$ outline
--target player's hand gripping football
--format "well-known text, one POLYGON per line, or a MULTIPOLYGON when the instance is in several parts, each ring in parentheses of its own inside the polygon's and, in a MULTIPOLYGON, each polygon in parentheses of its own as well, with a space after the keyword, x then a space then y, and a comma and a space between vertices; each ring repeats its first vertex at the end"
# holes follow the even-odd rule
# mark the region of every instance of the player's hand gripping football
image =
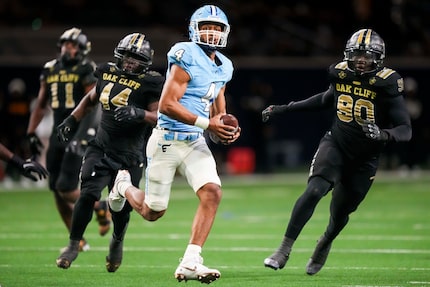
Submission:
POLYGON ((219 114, 209 119, 211 120, 208 128, 210 135, 211 140, 215 143, 220 143, 224 145, 228 145, 234 142, 239 138, 241 133, 241 129, 237 120, 234 116, 230 115, 219 114), (229 117, 228 121, 225 117, 229 117))
POLYGON ((34 133, 29 133, 27 136, 27 138, 29 142, 31 154, 32 154, 32 158, 35 158, 41 154, 41 151, 44 147, 43 143, 41 141, 38 136, 34 133))
POLYGON ((374 123, 367 120, 366 119, 363 123, 362 128, 363 131, 367 137, 377 141, 387 141, 388 139, 388 133, 381 129, 374 123))
POLYGON ((266 122, 274 115, 282 113, 288 110, 289 105, 271 105, 262 111, 262 121, 265 122, 266 122))
POLYGON ((115 120, 119 121, 136 122, 141 122, 144 120, 145 116, 145 110, 143 109, 132 106, 122 106, 124 107, 119 107, 115 109, 115 113, 114 116, 115 120))
POLYGON ((61 124, 57 126, 57 137, 60 142, 69 142, 75 133, 78 126, 78 123, 75 117, 71 115, 69 115, 61 124))

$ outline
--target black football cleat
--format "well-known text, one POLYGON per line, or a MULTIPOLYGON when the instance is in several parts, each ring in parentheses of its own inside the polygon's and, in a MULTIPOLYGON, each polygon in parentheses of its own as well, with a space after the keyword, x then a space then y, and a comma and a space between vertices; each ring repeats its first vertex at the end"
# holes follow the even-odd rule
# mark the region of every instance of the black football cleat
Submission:
POLYGON ((123 253, 123 240, 117 240, 113 238, 111 238, 111 240, 109 248, 109 253, 107 257, 106 255, 106 268, 108 272, 115 272, 120 266, 122 261, 123 253))
POLYGON ((271 268, 275 270, 279 269, 283 269, 287 262, 289 258, 289 253, 286 254, 281 252, 278 250, 269 257, 264 260, 264 263, 265 267, 271 268))
POLYGON ((57 267, 64 269, 68 269, 71 265, 73 261, 77 258, 79 251, 80 245, 80 241, 78 240, 70 240, 69 244, 62 252, 60 256, 56 259, 56 263, 57 267))
POLYGON ((313 275, 317 273, 321 270, 325 263, 329 254, 331 247, 332 242, 327 240, 323 235, 318 241, 315 249, 313 254, 308 262, 306 266, 306 273, 309 275, 313 275))

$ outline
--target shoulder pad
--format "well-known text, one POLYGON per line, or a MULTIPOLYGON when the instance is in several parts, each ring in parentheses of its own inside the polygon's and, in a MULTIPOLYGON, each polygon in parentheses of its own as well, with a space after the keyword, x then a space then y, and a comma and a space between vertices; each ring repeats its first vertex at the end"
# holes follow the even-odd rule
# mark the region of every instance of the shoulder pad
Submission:
POLYGON ((342 61, 344 62, 341 62, 337 64, 336 64, 334 68, 336 69, 345 70, 348 68, 347 62, 346 61, 342 61))
POLYGON ((58 62, 57 59, 55 59, 50 61, 49 61, 45 63, 44 68, 51 68, 58 62))
POLYGON ((396 73, 396 71, 389 68, 385 68, 385 66, 381 71, 377 72, 376 75, 377 76, 383 79, 386 79, 391 75, 395 73, 396 73))
POLYGON ((114 73, 116 70, 115 65, 113 63, 109 62, 104 62, 97 65, 95 72, 97 73, 101 73, 105 72, 114 73))

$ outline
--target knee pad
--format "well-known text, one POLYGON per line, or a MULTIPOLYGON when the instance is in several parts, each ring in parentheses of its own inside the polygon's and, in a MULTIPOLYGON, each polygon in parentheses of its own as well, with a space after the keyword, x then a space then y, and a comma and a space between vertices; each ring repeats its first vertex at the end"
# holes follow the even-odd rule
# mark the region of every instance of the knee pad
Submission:
POLYGON ((332 187, 332 184, 328 181, 320 177, 312 177, 309 181, 307 186, 306 193, 310 196, 321 198, 327 194, 332 187))

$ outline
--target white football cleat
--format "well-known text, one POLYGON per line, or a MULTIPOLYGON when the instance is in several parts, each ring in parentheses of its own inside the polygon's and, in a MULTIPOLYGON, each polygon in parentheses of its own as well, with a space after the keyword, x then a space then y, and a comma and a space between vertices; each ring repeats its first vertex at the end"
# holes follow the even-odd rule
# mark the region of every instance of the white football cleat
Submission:
POLYGON ((130 184, 131 186, 131 177, 128 171, 126 170, 119 170, 115 179, 114 185, 108 196, 108 202, 110 207, 114 212, 118 212, 122 210, 125 204, 126 200, 126 198, 122 196, 119 192, 118 188, 118 184, 121 183, 125 182, 130 184))
POLYGON ((175 278, 179 281, 177 282, 192 280, 196 280, 202 283, 210 284, 212 282, 220 278, 221 274, 218 270, 209 268, 203 265, 203 258, 200 256, 196 258, 183 259, 177 268, 175 272, 175 278))

